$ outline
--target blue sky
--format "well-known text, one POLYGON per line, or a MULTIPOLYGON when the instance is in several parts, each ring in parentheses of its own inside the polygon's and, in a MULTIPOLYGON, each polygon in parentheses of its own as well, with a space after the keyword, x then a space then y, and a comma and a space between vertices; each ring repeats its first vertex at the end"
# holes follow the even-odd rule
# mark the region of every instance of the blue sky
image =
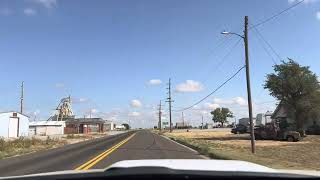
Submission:
MULTIPOLYGON (((25 81, 25 110, 33 119, 42 120, 48 118, 60 99, 70 94, 74 99, 73 109, 77 116, 88 115, 89 110, 96 116, 112 119, 118 122, 127 122, 129 118, 133 126, 152 127, 156 122, 155 107, 160 100, 166 98, 166 84, 170 76, 172 80, 174 109, 188 106, 204 96, 218 86, 244 64, 243 44, 237 36, 224 36, 219 33, 224 30, 242 33, 245 14, 249 16, 250 24, 255 24, 297 2, 292 0, 274 0, 264 1, 242 0, 219 1, 201 0, 163 0, 159 1, 141 0, 104 1, 93 0, 89 1, 37 0, 0 0, 0 57, 1 61, 0 111, 19 110, 19 89, 21 81, 25 81), (148 82, 153 79, 154 85, 148 82)), ((282 58, 290 57, 302 64, 310 66, 315 73, 320 74, 319 50, 320 44, 320 0, 306 0, 305 2, 277 18, 257 27, 260 32, 282 58)), ((205 114, 205 121, 211 121, 208 112, 215 107, 229 107, 238 118, 247 116, 245 74, 243 70, 238 76, 216 93, 198 106, 185 113, 187 121, 198 125, 201 114, 205 114)), ((266 74, 272 72, 273 61, 263 48, 253 28, 249 33, 249 41, 252 89, 255 113, 273 110, 276 102, 262 87, 266 74)), ((174 121, 180 121, 180 113, 174 113, 174 121)), ((279 62, 279 58, 269 50, 271 55, 275 61, 279 62)), ((168 115, 164 112, 164 119, 168 115)), ((163 108, 167 110, 167 105, 163 108)))

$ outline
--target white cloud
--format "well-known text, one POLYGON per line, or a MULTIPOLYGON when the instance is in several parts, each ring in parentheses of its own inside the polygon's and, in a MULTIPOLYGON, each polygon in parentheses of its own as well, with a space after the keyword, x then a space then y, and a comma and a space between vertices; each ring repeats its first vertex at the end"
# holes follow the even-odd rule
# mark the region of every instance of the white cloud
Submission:
POLYGON ((55 7, 56 7, 57 3, 57 0, 28 0, 31 2, 39 4, 49 9, 55 7))
POLYGON ((57 88, 64 88, 66 86, 62 83, 56 83, 55 86, 57 88))
POLYGON ((212 110, 213 110, 220 107, 220 105, 216 103, 205 103, 206 108, 208 108, 212 110))
POLYGON ((29 16, 35 15, 36 13, 37 12, 33 9, 31 8, 27 8, 23 10, 24 14, 25 14, 29 16))
POLYGON ((320 19, 320 11, 316 12, 316 17, 319 21, 320 19))
POLYGON ((153 79, 149 80, 148 84, 151 85, 158 85, 162 83, 163 82, 159 79, 153 79))
POLYGON ((132 106, 130 107, 138 108, 142 106, 142 104, 139 100, 135 99, 133 100, 132 100, 130 105, 132 106))
MULTIPOLYGON (((320 1, 318 0, 304 0, 303 3, 306 4, 316 3, 320 1)), ((287 2, 291 4, 300 2, 302 0, 287 0, 289 1, 287 2)))
POLYGON ((13 14, 13 11, 11 9, 7 8, 1 8, 0 11, 0 15, 8 16, 13 14))
POLYGON ((140 113, 138 112, 132 112, 128 114, 128 116, 135 117, 141 116, 140 115, 140 113))
POLYGON ((184 83, 178 84, 176 87, 176 91, 179 92, 198 92, 203 90, 204 88, 204 86, 199 82, 192 80, 186 80, 186 82, 184 83))
POLYGON ((222 105, 236 105, 245 106, 247 104, 245 99, 242 97, 237 97, 229 99, 224 99, 214 98, 213 103, 219 104, 222 105))

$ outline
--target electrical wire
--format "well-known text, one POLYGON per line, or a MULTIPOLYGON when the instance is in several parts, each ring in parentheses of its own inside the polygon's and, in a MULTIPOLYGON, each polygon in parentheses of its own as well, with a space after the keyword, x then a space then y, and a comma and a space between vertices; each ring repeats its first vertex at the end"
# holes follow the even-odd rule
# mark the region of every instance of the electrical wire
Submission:
POLYGON ((274 58, 270 53, 269 51, 264 45, 261 38, 257 36, 257 38, 259 41, 261 46, 267 54, 271 59, 275 66, 276 65, 278 64, 274 58))
POLYGON ((261 25, 271 20, 276 18, 282 14, 299 5, 306 0, 302 0, 285 9, 281 11, 276 14, 275 13, 272 17, 271 15, 270 17, 260 21, 260 22, 256 24, 251 27, 249 27, 249 30, 253 28, 261 25))
MULTIPOLYGON (((258 35, 262 40, 270 49, 276 56, 280 62, 284 59, 278 54, 280 53, 277 53, 273 47, 271 45, 264 37, 260 31, 256 28, 254 26, 254 29, 258 35)), ((276 62, 275 64, 277 64, 276 62)))
MULTIPOLYGON (((227 54, 224 55, 220 60, 220 62, 219 60, 216 66, 215 67, 216 72, 215 70, 216 73, 217 71, 220 67, 225 61, 226 58, 230 56, 233 51, 238 45, 242 39, 240 37, 239 40, 236 41, 236 42, 230 49, 227 53, 227 54)), ((209 77, 202 82, 205 83, 208 81, 208 80, 210 76, 207 76, 209 77)))
POLYGON ((196 105, 197 105, 209 97, 216 92, 231 80, 243 69, 246 67, 245 65, 243 66, 235 73, 229 78, 214 90, 209 94, 192 105, 188 107, 178 110, 172 110, 176 112, 183 111, 187 110, 195 106, 196 105))

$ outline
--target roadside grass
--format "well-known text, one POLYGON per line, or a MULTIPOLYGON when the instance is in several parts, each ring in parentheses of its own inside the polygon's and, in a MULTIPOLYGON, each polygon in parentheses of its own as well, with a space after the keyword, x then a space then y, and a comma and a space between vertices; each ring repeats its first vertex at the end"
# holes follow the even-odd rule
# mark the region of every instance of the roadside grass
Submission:
POLYGON ((249 161, 255 163, 274 168, 279 169, 320 170, 320 163, 319 159, 320 155, 320 136, 315 135, 306 137, 302 141, 298 142, 274 141, 265 140, 263 141, 256 141, 256 154, 251 154, 249 135, 246 134, 242 135, 235 135, 228 132, 214 132, 180 132, 164 133, 164 135, 178 142, 196 150, 200 153, 214 159, 228 159, 249 161))
POLYGON ((42 150, 48 149, 66 144, 66 141, 62 140, 55 139, 49 138, 42 140, 34 138, 30 138, 20 137, 20 138, 12 140, 6 140, 2 138, 0 138, 0 159, 13 156, 24 154, 37 151, 42 150))

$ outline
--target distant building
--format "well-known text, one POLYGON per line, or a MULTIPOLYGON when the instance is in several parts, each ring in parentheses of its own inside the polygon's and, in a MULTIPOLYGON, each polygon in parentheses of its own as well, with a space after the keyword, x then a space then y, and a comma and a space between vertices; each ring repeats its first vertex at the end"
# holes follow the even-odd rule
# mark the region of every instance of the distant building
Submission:
MULTIPOLYGON (((239 119, 239 124, 242 125, 246 126, 250 125, 250 121, 249 118, 243 118, 239 119)), ((256 118, 253 118, 253 123, 256 124, 256 118)))
POLYGON ((53 135, 64 134, 64 129, 66 126, 66 125, 65 121, 35 121, 29 123, 29 136, 38 135, 46 136, 47 135, 53 135))
POLYGON ((115 130, 115 128, 116 124, 112 121, 110 121, 106 120, 104 124, 105 128, 106 131, 110 131, 115 130))
POLYGON ((122 130, 126 130, 126 128, 123 124, 121 125, 117 125, 116 124, 115 129, 121 131, 122 130))
POLYGON ((64 132, 66 134, 81 134, 100 133, 105 132, 105 126, 104 128, 105 121, 101 118, 77 118, 73 119, 70 119, 66 121, 65 120, 66 126, 64 132))
POLYGON ((272 121, 271 116, 272 116, 272 112, 267 111, 266 113, 261 113, 257 114, 256 119, 256 124, 254 125, 265 125, 266 123, 270 123, 272 121))
POLYGON ((204 129, 213 129, 213 123, 206 123, 204 127, 204 129))
POLYGON ((8 112, 4 112, 0 113, 0 137, 9 138, 16 138, 20 136, 28 136, 29 121, 29 117, 25 115, 18 112, 12 111, 8 112))
POLYGON ((262 125, 262 121, 263 122, 265 118, 264 119, 265 115, 262 113, 258 113, 260 114, 257 114, 256 118, 255 125, 259 125, 257 126, 262 125))
POLYGON ((178 129, 187 129, 189 126, 190 125, 186 122, 177 122, 175 128, 178 129))

